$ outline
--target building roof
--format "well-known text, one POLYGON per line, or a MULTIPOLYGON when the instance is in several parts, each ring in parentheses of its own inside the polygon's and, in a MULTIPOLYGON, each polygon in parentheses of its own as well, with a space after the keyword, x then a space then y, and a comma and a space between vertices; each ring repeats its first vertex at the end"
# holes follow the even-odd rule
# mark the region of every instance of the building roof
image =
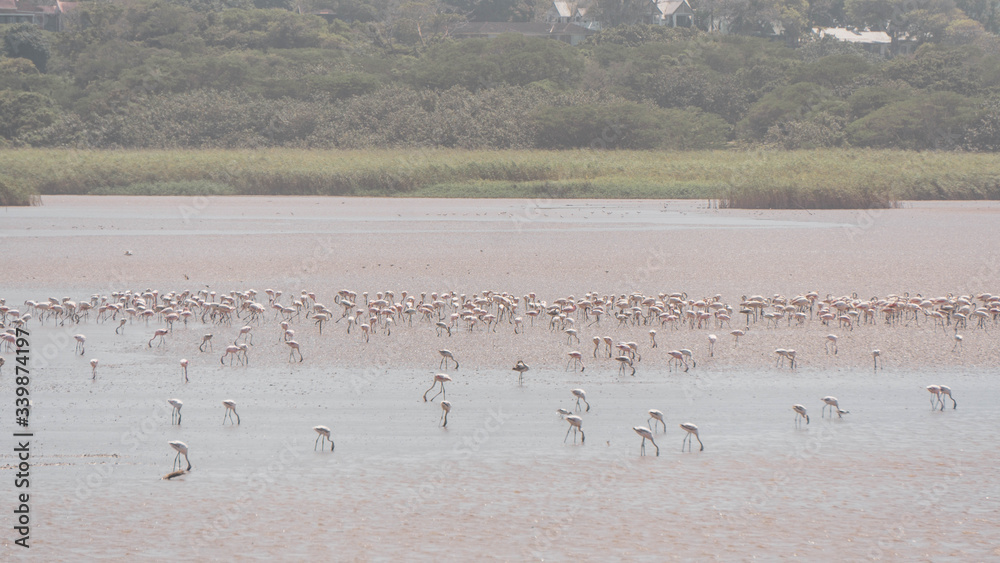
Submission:
POLYGON ((554 1, 552 7, 555 9, 557 17, 571 17, 573 14, 573 3, 568 2, 564 2, 554 1))
POLYGON ((891 44, 891 38, 886 32, 878 31, 862 31, 852 28, 818 28, 814 30, 820 37, 829 36, 841 41, 863 44, 891 44))
POLYGON ((676 12, 681 11, 678 13, 691 13, 692 11, 686 0, 654 0, 652 3, 655 8, 664 16, 672 15, 676 12))
POLYGON ((493 35, 505 33, 512 33, 530 36, 566 35, 592 35, 596 32, 573 23, 555 23, 533 22, 522 23, 516 22, 472 22, 457 25, 451 28, 451 35, 493 35))

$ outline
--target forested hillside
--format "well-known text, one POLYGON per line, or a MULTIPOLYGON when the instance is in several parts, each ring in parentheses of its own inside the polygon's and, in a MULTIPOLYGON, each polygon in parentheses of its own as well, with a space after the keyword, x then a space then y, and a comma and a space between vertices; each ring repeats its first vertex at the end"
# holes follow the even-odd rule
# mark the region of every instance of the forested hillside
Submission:
POLYGON ((26 24, 0 26, 0 147, 161 148, 382 148, 555 149, 585 147, 680 150, 762 145, 786 148, 855 147, 996 151, 1000 146, 1000 43, 996 35, 998 1, 832 0, 691 1, 701 26, 720 14, 744 25, 733 34, 637 25, 606 28, 577 47, 550 39, 507 35, 494 39, 454 39, 449 34, 457 22, 472 20, 524 21, 539 17, 548 3, 508 0, 310 2, 304 15, 296 2, 235 0, 137 0, 81 2, 68 29, 54 33, 26 24), (856 25, 884 29, 914 45, 914 54, 884 58, 830 39, 818 40, 807 31, 814 25, 856 25), (778 40, 752 36, 762 20, 778 20, 797 36, 778 40))

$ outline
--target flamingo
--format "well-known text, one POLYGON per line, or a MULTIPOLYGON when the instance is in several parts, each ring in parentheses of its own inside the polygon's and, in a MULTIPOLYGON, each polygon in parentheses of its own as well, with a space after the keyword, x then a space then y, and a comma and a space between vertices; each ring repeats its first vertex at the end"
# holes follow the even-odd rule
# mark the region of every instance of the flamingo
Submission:
POLYGON ((234 341, 234 344, 237 344, 240 338, 244 338, 244 342, 247 342, 251 345, 253 345, 252 340, 252 335, 251 331, 253 327, 249 325, 241 327, 238 335, 234 341))
MULTIPOLYGON (((738 341, 740 337, 745 335, 747 331, 743 330, 737 329, 730 332, 730 334, 734 336, 735 340, 734 345, 738 345, 738 341)), ((749 328, 745 329, 749 331, 749 328)))
MULTIPOLYGON (((677 350, 685 357, 685 360, 689 360, 691 361, 691 367, 696 367, 696 361, 693 357, 693 353, 688 349, 681 349, 677 350)), ((686 365, 687 361, 685 361, 686 365)))
MULTIPOLYGON (((940 394, 943 396, 945 395, 953 401, 953 410, 957 408, 957 403, 952 396, 950 387, 945 385, 940 385, 940 394)), ((945 404, 942 396, 941 400, 941 410, 943 411, 945 404)))
POLYGON ((955 343, 952 349, 952 353, 953 352, 958 348, 960 352, 962 348, 962 343, 963 337, 960 335, 956 333, 954 336, 955 343))
POLYGON ((76 346, 76 350, 81 356, 85 354, 85 348, 86 336, 82 334, 77 334, 73 337, 77 342, 76 346))
POLYGON ((717 340, 717 336, 714 334, 709 334, 708 337, 709 342, 710 346, 710 357, 714 357, 714 346, 717 340))
POLYGON ((809 417, 806 409, 803 405, 799 404, 795 404, 792 408, 796 414, 795 423, 798 428, 801 424, 802 417, 806 420, 806 424, 809 425, 809 417))
POLYGON ((174 468, 179 468, 180 464, 179 460, 181 455, 183 455, 188 465, 186 471, 190 471, 192 467, 188 458, 188 447, 183 441, 170 441, 169 444, 174 450, 178 452, 174 462, 174 468))
POLYGON ((331 442, 331 452, 334 451, 335 446, 333 441, 331 437, 331 430, 326 426, 321 425, 313 427, 313 429, 318 435, 315 443, 314 444, 314 452, 319 444, 320 446, 320 439, 323 438, 323 444, 325 447, 325 441, 328 440, 331 442))
POLYGON ((580 401, 582 400, 586 405, 586 412, 589 412, 590 406, 586 399, 586 392, 582 389, 574 389, 570 392, 577 397, 576 408, 578 410, 580 410, 580 401))
POLYGON ((834 410, 838 414, 838 418, 842 418, 841 414, 849 414, 849 411, 843 410, 840 409, 839 404, 837 398, 831 396, 827 396, 822 398, 822 400, 825 404, 821 413, 821 418, 825 416, 825 411, 828 406, 831 407, 831 419, 834 410))
POLYGON ((236 416, 236 424, 240 424, 240 418, 236 410, 236 403, 232 400, 225 400, 221 403, 225 406, 224 425, 227 418, 232 422, 232 415, 235 414, 236 416))
MULTIPOLYGON (((647 424, 654 419, 663 425, 665 432, 665 427, 664 416, 662 412, 656 409, 652 409, 647 412, 650 416, 647 421, 647 424)), ((652 426, 654 433, 658 423, 654 422, 652 426)))
POLYGON ((829 334, 824 338, 826 338, 825 347, 827 355, 830 353, 830 346, 832 345, 834 355, 836 355, 838 351, 837 343, 838 337, 833 334, 829 334))
POLYGON ((148 347, 152 347, 152 342, 158 338, 160 339, 160 343, 158 346, 163 344, 165 340, 165 335, 169 333, 168 329, 161 328, 155 330, 153 336, 148 343, 148 347))
POLYGON ((933 395, 931 399, 932 410, 937 410, 938 404, 941 403, 940 392, 941 394, 941 389, 939 385, 930 385, 926 387, 927 391, 933 395))
POLYGON ((704 451, 704 447, 699 436, 698 427, 692 423, 683 423, 679 426, 687 432, 687 434, 682 442, 682 453, 684 450, 684 442, 687 442, 689 452, 691 447, 691 441, 690 439, 692 435, 699 441, 700 447, 700 451, 704 451))
POLYGON ((450 412, 451 408, 451 403, 446 400, 442 400, 440 404, 442 409, 442 414, 443 422, 442 427, 445 428, 447 427, 447 417, 450 412))
POLYGON ((562 408, 558 408, 557 411, 561 418, 565 418, 573 413, 567 409, 562 408))
POLYGON ((231 363, 232 364, 233 357, 237 358, 242 364, 242 360, 239 356, 240 350, 238 346, 234 345, 228 345, 224 353, 220 358, 220 363, 224 366, 224 357, 230 356, 231 363))
POLYGON ((689 368, 687 364, 684 355, 680 351, 676 350, 668 351, 668 355, 672 357, 669 365, 672 372, 672 364, 679 364, 683 363, 685 368, 685 372, 687 372, 689 368))
POLYGON ((572 344, 573 339, 575 338, 578 344, 581 341, 577 333, 577 329, 569 328, 562 331, 568 335, 568 344, 572 344))
POLYGON ((516 364, 511 370, 515 371, 519 373, 519 385, 523 384, 523 374, 530 369, 528 365, 526 365, 523 361, 519 360, 516 364))
POLYGON ((300 350, 300 346, 298 342, 294 340, 288 340, 284 343, 289 347, 290 351, 289 362, 294 361, 294 356, 297 351, 300 358, 298 362, 303 362, 303 357, 300 350))
POLYGON ((564 444, 568 436, 571 429, 574 433, 574 445, 576 438, 576 430, 579 430, 581 437, 581 444, 585 443, 585 435, 582 429, 582 419, 578 416, 570 415, 565 417, 565 419, 570 425, 564 438, 564 444))
POLYGON ((167 402, 173 407, 172 414, 172 425, 176 418, 176 424, 180 425, 181 421, 181 409, 183 405, 182 401, 178 399, 169 399, 167 402))
POLYGON ((443 330, 447 331, 449 337, 451 337, 451 329, 449 325, 441 321, 435 323, 438 336, 441 336, 441 331, 443 330))
MULTIPOLYGON (((874 364, 874 369, 878 370, 878 361, 880 357, 880 349, 876 349, 872 351, 872 353, 874 364)), ((884 362, 883 365, 884 367, 884 362)))
POLYGON ((123 334, 123 330, 125 326, 127 321, 125 319, 121 319, 118 326, 115 330, 116 334, 123 334))
POLYGON ((446 349, 439 350, 439 352, 442 357, 442 361, 439 365, 439 370, 443 364, 444 368, 442 369, 447 369, 448 361, 450 360, 455 362, 455 369, 459 369, 459 364, 452 354, 452 352, 446 349))
POLYGON ((645 442, 647 439, 653 444, 656 449, 656 455, 659 456, 659 449, 654 440, 653 435, 649 428, 639 426, 641 427, 633 427, 634 431, 643 438, 640 451, 640 455, 645 455, 645 442))
POLYGON ((585 370, 585 366, 582 361, 582 354, 578 351, 573 351, 567 354, 570 358, 570 360, 567 364, 567 371, 569 368, 570 364, 572 364, 575 372, 576 364, 579 364, 581 373, 585 370))
POLYGON ((593 357, 597 358, 597 355, 600 345, 602 341, 600 337, 595 336, 594 338, 593 336, 593 341, 595 348, 594 347, 593 357))
POLYGON ((656 330, 650 330, 649 333, 651 341, 651 348, 657 348, 657 344, 655 338, 656 334, 656 330))
POLYGON ((213 337, 213 334, 205 334, 199 347, 199 351, 206 352, 204 348, 207 344, 210 352, 212 350, 212 346, 211 341, 213 337))
POLYGON ((620 366, 619 373, 623 375, 626 365, 633 370, 630 375, 634 376, 636 371, 633 364, 632 360, 627 356, 618 356, 614 359, 619 362, 620 366))
POLYGON ((451 377, 446 374, 435 374, 432 385, 423 395, 424 403, 428 400, 426 396, 429 391, 432 390, 440 383, 441 388, 438 393, 431 397, 432 402, 439 394, 443 395, 443 399, 446 398, 446 394, 444 384, 451 381, 451 377))
POLYGON ((189 363, 187 359, 181 359, 180 361, 180 365, 182 369, 182 372, 184 376, 184 380, 185 382, 189 382, 187 370, 188 363, 189 363))
POLYGON ((89 362, 92 368, 92 379, 96 379, 96 371, 98 364, 98 359, 91 359, 90 362, 89 362))

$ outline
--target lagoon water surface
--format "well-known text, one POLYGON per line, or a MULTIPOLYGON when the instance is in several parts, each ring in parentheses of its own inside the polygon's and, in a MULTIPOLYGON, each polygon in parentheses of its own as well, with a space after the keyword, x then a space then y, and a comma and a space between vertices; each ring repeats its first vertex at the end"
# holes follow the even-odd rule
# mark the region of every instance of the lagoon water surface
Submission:
MULTIPOLYGON (((219 357, 242 325, 176 324, 162 346, 146 344, 161 322, 131 322, 117 335, 115 322, 28 323, 34 355, 32 383, 31 550, 22 550, 6 533, 3 557, 46 560, 106 558, 395 560, 409 558, 516 560, 762 560, 833 557, 849 560, 987 561, 1000 559, 1000 478, 998 348, 995 325, 965 332, 964 348, 956 353, 951 333, 933 325, 865 326, 841 333, 840 355, 824 354, 825 326, 754 328, 736 345, 726 329, 657 328, 658 348, 649 347, 648 326, 579 323, 580 345, 540 321, 516 335, 510 325, 438 337, 432 325, 415 319, 364 340, 341 323, 326 323, 321 336, 311 320, 292 320, 305 360, 290 364, 273 312, 254 327, 248 366, 222 365, 219 357), (591 355, 590 336, 638 341, 643 357, 634 377, 618 375, 616 361, 591 355), (556 408, 575 409, 574 388, 585 388, 592 409, 582 413, 586 444, 575 444, 556 408), (449 428, 441 429, 439 403, 420 399, 440 370, 451 375, 449 428), (649 408, 663 411, 667 423, 643 458, 632 426, 646 426, 649 408), (182 440, 190 446, 191 473, 163 481, 174 457, 169 440, 182 440), (951 385, 959 407, 932 411, 926 384, 951 385), (665 351, 683 347, 693 349, 699 365, 687 372, 669 369, 665 351), (706 450, 681 453, 682 422, 697 423, 706 450), (799 368, 775 367, 772 351, 788 342, 799 350, 799 368), (335 451, 314 451, 315 425, 331 427, 335 451), (820 413, 825 395, 835 395, 849 414, 833 419, 820 413), (224 399, 236 400, 241 425, 223 424, 224 399), (586 371, 566 371, 566 352, 581 349, 586 371), (439 369, 439 348, 455 351, 461 368, 439 369), (792 403, 808 407, 811 423, 796 430, 792 403), (171 425, 170 398, 184 401, 182 425, 171 425), (521 387, 511 367, 519 358, 532 365, 521 387), (874 372, 869 351, 881 346, 887 365, 874 372), (199 353, 202 333, 214 333, 214 352, 199 353), (85 356, 73 354, 76 333, 88 336, 85 356), (190 359, 188 384, 180 373, 179 358, 190 359), (706 335, 721 336, 710 357, 706 335), (92 382, 90 358, 101 360, 92 382)), ((718 210, 687 202, 560 202, 282 198, 61 198, 46 198, 42 208, 5 210, 0 222, 5 267, 0 272, 0 294, 9 304, 153 288, 159 291, 281 289, 287 299, 306 288, 331 308, 337 290, 430 292, 533 291, 546 300, 589 292, 721 294, 732 304, 745 294, 823 292, 886 296, 890 293, 998 292, 996 206, 920 205, 880 212, 757 212, 718 210)), ((0 392, 4 427, 13 433, 13 353, 5 350, 0 392)), ((14 501, 12 441, 0 453, 5 507, 14 501)))

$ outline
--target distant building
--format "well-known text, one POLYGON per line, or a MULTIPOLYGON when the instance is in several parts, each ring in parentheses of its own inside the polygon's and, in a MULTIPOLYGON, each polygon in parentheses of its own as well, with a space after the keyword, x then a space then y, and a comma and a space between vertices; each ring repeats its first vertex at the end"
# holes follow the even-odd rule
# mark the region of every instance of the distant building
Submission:
POLYGON ((500 35, 511 33, 529 37, 541 37, 559 40, 574 45, 581 43, 597 32, 572 23, 555 23, 533 22, 526 23, 506 22, 475 22, 460 24, 449 28, 449 35, 456 38, 494 38, 500 35))
POLYGON ((694 16, 694 12, 687 0, 650 0, 645 10, 644 23, 655 25, 666 25, 672 27, 693 27, 694 16))
POLYGON ((13 0, 0 0, 0 24, 6 24, 29 23, 50 31, 61 31, 65 28, 66 15, 77 8, 78 2, 64 2, 56 1, 54 6, 39 6, 32 2, 13 0))
MULTIPOLYGON (((884 31, 874 31, 862 30, 852 27, 846 28, 814 28, 813 32, 821 38, 829 37, 858 46, 867 51, 884 56, 890 56, 893 52, 892 37, 884 31)), ((898 45, 897 54, 907 54, 913 49, 910 41, 903 39, 897 41, 898 45)))
POLYGON ((555 1, 545 14, 544 19, 545 23, 572 23, 591 30, 599 31, 601 27, 600 22, 594 20, 587 14, 594 13, 593 7, 596 6, 596 2, 577 2, 555 1))

